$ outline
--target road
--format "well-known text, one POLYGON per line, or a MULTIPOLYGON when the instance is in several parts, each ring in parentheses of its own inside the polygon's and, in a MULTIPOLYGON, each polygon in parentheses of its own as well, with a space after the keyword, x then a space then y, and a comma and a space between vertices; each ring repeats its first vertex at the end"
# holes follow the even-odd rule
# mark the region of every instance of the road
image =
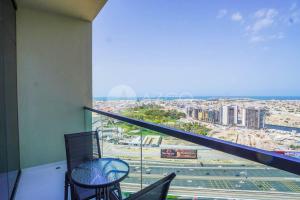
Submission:
MULTIPOLYGON (((230 193, 228 190, 214 189, 200 188, 196 188, 178 187, 174 186, 170 188, 169 194, 183 197, 183 199, 190 199, 199 198, 204 199, 208 198, 217 199, 230 199, 253 200, 277 200, 281 199, 288 200, 295 200, 300 199, 300 194, 298 193, 267 192, 261 191, 248 191, 230 190, 230 193)), ((139 190, 140 190, 140 186, 137 184, 131 184, 125 183, 127 184, 122 184, 122 189, 123 187, 126 191, 135 192, 139 190)))
MULTIPOLYGON (((240 199, 247 200, 251 199, 264 200, 272 200, 284 198, 287 200, 293 200, 300 199, 300 177, 286 172, 271 168, 265 167, 261 165, 253 166, 229 165, 228 167, 225 165, 210 165, 202 167, 189 164, 181 164, 179 165, 173 162, 153 161, 143 161, 143 165, 142 169, 143 175, 143 186, 153 183, 168 173, 175 172, 177 175, 171 186, 170 194, 182 197, 185 199, 191 199, 195 197, 202 199, 216 199, 217 197, 223 199, 240 199)), ((125 191, 131 192, 135 192, 140 189, 141 175, 141 168, 140 161, 128 161, 130 168, 130 173, 128 178, 121 184, 125 191)))
POLYGON ((198 149, 198 159, 192 160, 184 160, 160 159, 160 148, 143 148, 143 154, 141 158, 140 147, 134 147, 126 145, 116 145, 104 142, 103 147, 105 157, 116 157, 125 160, 129 163, 130 169, 129 177, 122 182, 122 187, 123 191, 134 192, 140 190, 141 170, 143 174, 143 185, 151 184, 166 175, 174 171, 177 175, 171 186, 170 194, 190 199, 194 197, 202 197, 199 199, 217 199, 239 199, 248 200, 252 199, 263 200, 273 200, 278 199, 293 200, 300 199, 300 177, 284 171, 272 168, 219 152, 202 147, 198 149))
MULTIPOLYGON (((223 176, 195 176, 181 175, 181 174, 177 176, 177 180, 181 179, 186 180, 211 180, 235 180, 239 181, 242 180, 257 181, 266 181, 267 178, 267 181, 276 181, 280 182, 284 180, 295 181, 300 182, 300 178, 291 178, 275 177, 253 177, 249 178, 241 177, 223 176)), ((162 175, 160 174, 145 174, 147 173, 143 174, 143 178, 151 178, 158 179, 162 177, 162 175)), ((134 178, 138 178, 140 177, 140 173, 132 173, 131 172, 130 177, 134 178)))

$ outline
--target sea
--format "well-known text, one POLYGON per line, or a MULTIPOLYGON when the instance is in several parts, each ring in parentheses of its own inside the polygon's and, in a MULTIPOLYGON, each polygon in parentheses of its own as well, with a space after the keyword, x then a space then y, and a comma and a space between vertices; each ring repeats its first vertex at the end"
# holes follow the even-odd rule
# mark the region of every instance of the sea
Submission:
POLYGON ((189 99, 202 100, 207 100, 230 99, 240 99, 259 100, 300 100, 300 96, 193 96, 195 97, 187 96, 180 96, 182 97, 177 96, 157 97, 153 96, 155 97, 94 97, 95 100, 103 101, 120 100, 143 100, 147 99, 168 100, 189 99))

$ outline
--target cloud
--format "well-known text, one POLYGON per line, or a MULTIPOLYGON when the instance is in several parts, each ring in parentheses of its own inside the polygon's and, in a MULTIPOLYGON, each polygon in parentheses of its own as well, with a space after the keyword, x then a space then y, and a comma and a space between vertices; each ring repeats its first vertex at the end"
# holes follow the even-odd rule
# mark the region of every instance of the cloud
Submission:
POLYGON ((271 35, 270 35, 268 39, 271 40, 280 40, 284 38, 285 37, 283 33, 281 32, 279 32, 279 33, 271 35))
POLYGON ((263 29, 270 27, 274 22, 274 20, 268 18, 264 18, 264 19, 259 20, 256 22, 255 23, 252 27, 252 29, 250 26, 249 30, 252 30, 254 32, 258 32, 263 29))
POLYGON ((250 37, 250 43, 255 43, 264 42, 265 40, 266 39, 262 36, 256 35, 254 35, 250 37))
POLYGON ((231 16, 231 19, 234 21, 242 22, 243 21, 243 17, 239 12, 235 12, 237 13, 233 13, 231 16))
POLYGON ((254 22, 252 25, 248 25, 247 30, 249 31, 253 31, 251 32, 256 33, 262 30, 272 26, 275 22, 276 16, 278 15, 278 11, 274 9, 261 9, 257 11, 254 14, 255 21, 254 22))
POLYGON ((217 18, 223 18, 225 17, 230 19, 234 22, 240 22, 244 30, 244 35, 249 43, 264 43, 277 40, 281 40, 285 38, 285 34, 287 27, 293 24, 300 23, 300 10, 295 2, 289 7, 284 10, 282 8, 280 12, 274 8, 266 8, 258 9, 252 13, 243 13, 243 15, 239 12, 229 12, 225 9, 219 10, 217 18))
POLYGON ((249 42, 252 43, 260 43, 269 41, 274 40, 280 40, 284 38, 285 37, 283 33, 281 32, 278 33, 270 35, 251 35, 249 39, 249 42))
POLYGON ((228 11, 226 9, 223 9, 219 10, 219 11, 216 17, 217 18, 219 19, 225 17, 227 15, 228 11))
POLYGON ((261 9, 256 11, 254 15, 255 18, 271 18, 275 17, 278 13, 279 12, 275 9, 272 8, 268 9, 261 9))

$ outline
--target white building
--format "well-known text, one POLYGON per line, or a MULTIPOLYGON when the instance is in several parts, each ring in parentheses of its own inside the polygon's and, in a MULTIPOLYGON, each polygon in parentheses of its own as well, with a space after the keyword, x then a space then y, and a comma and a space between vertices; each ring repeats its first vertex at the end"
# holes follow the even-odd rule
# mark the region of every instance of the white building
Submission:
POLYGON ((238 107, 236 106, 223 106, 222 109, 222 125, 236 125, 238 121, 238 107))

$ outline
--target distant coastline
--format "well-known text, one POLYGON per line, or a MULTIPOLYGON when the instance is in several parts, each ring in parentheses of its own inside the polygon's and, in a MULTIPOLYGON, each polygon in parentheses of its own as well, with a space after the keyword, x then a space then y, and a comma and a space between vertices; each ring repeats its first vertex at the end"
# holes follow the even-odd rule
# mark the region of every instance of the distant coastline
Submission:
POLYGON ((103 101, 123 100, 143 100, 147 99, 160 100, 171 100, 186 99, 205 100, 217 100, 221 99, 236 100, 300 100, 300 96, 201 96, 189 97, 185 96, 187 97, 126 97, 93 97, 94 100, 103 101))

